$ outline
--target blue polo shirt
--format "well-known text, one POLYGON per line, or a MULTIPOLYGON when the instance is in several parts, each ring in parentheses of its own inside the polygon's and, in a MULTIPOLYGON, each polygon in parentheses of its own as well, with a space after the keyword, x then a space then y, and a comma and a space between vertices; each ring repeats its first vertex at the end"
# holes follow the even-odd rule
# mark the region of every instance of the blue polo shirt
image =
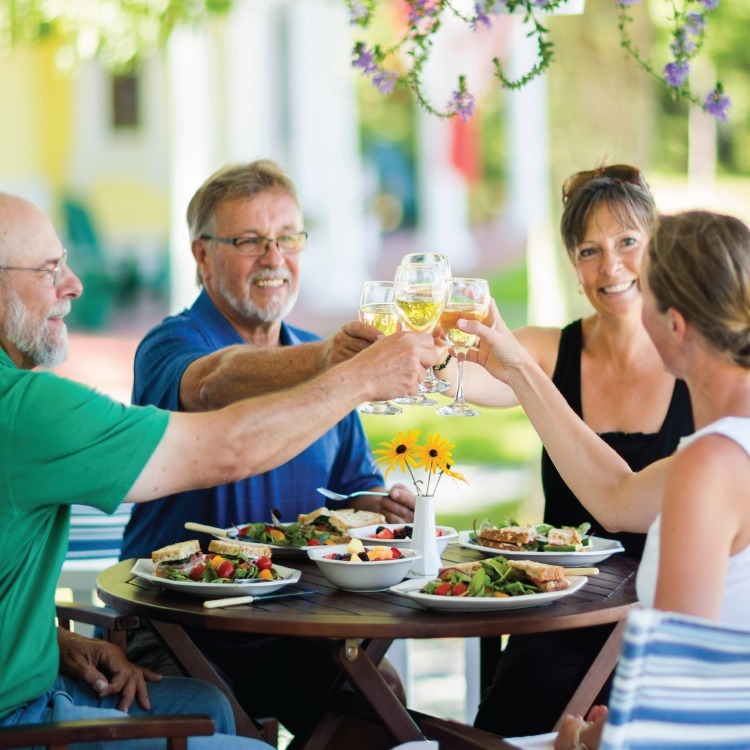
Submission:
MULTIPOLYGON (((298 513, 307 513, 324 504, 332 506, 315 491, 320 485, 344 493, 384 486, 383 476, 374 470, 374 462, 358 414, 352 412, 302 453, 277 469, 228 485, 176 494, 156 501, 136 504, 124 535, 121 558, 148 557, 152 551, 173 543, 198 537, 205 549, 209 539, 183 528, 185 520, 227 528, 233 523, 270 521, 272 508, 280 509, 284 522, 296 521, 298 513)), ((167 318, 149 332, 139 346, 135 356, 133 404, 151 404, 174 411, 179 410, 179 384, 184 371, 195 360, 227 346, 246 343, 217 309, 204 289, 193 306, 179 314, 167 318)), ((321 339, 315 335, 282 323, 280 339, 282 345, 293 345, 321 339)), ((294 426, 294 415, 290 413, 290 428, 294 426)))

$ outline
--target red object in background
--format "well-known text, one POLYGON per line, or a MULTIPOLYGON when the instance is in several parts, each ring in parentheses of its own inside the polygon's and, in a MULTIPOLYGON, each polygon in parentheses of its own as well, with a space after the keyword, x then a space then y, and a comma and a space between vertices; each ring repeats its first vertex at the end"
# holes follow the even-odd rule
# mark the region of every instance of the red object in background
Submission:
POLYGON ((468 184, 473 184, 481 178, 481 159, 479 139, 475 116, 464 122, 459 116, 455 116, 450 119, 451 131, 451 163, 464 177, 468 184))

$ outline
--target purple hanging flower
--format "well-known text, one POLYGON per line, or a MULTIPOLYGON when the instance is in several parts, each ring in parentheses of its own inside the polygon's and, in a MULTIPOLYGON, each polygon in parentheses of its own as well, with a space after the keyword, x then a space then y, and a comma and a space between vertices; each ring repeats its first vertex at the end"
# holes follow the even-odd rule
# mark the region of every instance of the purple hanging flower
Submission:
POLYGON ((355 24, 363 22, 368 18, 370 14, 368 9, 361 0, 351 0, 350 9, 350 23, 355 24))
POLYGON ((686 16, 685 23, 685 29, 694 36, 700 36, 705 29, 706 23, 704 16, 701 14, 695 13, 691 13, 686 16))
POLYGON ((712 10, 716 8, 719 4, 719 0, 698 0, 701 4, 707 10, 712 10))
POLYGON ((731 107, 731 100, 723 91, 720 83, 716 88, 707 95, 704 105, 706 112, 717 120, 724 122, 728 120, 727 110, 731 107))
POLYGON ((471 22, 471 27, 474 32, 479 28, 480 24, 483 25, 487 28, 491 28, 491 23, 489 18, 484 9, 483 9, 478 2, 475 6, 475 15, 471 22))
POLYGON ((379 70, 376 63, 374 51, 368 49, 364 43, 358 41, 353 50, 353 57, 352 66, 356 68, 361 68, 363 73, 371 75, 379 70))
POLYGON ((474 98, 469 92, 462 88, 457 91, 455 91, 449 101, 447 109, 449 113, 458 115, 463 122, 467 122, 469 118, 474 114, 475 102, 474 98))
POLYGON ((632 6, 638 4, 642 0, 615 0, 617 6, 625 7, 632 6))
POLYGON ((690 65, 686 62, 672 62, 665 65, 662 76, 665 82, 670 86, 677 88, 681 88, 689 76, 690 70, 690 65))
POLYGON ((408 0, 410 7, 408 21, 411 24, 415 24, 418 20, 427 16, 432 16, 438 13, 440 9, 440 0, 408 0))
POLYGON ((383 71, 381 70, 374 75, 372 80, 375 87, 382 94, 387 95, 391 93, 395 87, 398 78, 397 74, 391 71, 383 71))
POLYGON ((679 28, 674 34, 674 39, 670 46, 672 52, 675 57, 688 56, 688 57, 694 53, 696 49, 696 44, 688 36, 685 28, 679 28))

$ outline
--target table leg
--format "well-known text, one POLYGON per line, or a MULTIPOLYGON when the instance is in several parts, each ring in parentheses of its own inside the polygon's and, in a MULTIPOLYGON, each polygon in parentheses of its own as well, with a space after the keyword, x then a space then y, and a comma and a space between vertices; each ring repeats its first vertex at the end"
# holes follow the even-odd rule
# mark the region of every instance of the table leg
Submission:
MULTIPOLYGON (((417 725, 383 679, 367 652, 355 638, 344 642, 336 654, 338 662, 349 681, 367 703, 378 718, 382 726, 389 731, 395 740, 400 743, 425 739, 417 725)), ((368 642, 375 653, 379 652, 379 642, 375 640, 368 642)))
POLYGON ((622 619, 618 622, 597 656, 586 675, 566 706, 560 718, 555 725, 555 730, 558 729, 563 716, 567 714, 576 714, 585 716, 607 680, 614 670, 621 652, 626 620, 622 619))
POLYGON ((209 662, 180 625, 159 621, 150 621, 151 626, 169 651, 172 657, 184 672, 191 677, 201 679, 216 686, 223 691, 229 700, 234 714, 237 734, 255 739, 264 740, 264 737, 209 662))

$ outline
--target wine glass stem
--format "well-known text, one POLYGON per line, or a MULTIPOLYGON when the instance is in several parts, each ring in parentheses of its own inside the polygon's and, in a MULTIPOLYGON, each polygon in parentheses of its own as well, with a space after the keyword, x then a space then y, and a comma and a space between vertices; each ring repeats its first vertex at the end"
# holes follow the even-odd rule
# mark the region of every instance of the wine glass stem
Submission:
POLYGON ((466 350, 456 350, 457 362, 457 381, 456 394, 453 404, 461 406, 465 406, 466 404, 464 396, 463 379, 463 368, 466 355, 466 350))

